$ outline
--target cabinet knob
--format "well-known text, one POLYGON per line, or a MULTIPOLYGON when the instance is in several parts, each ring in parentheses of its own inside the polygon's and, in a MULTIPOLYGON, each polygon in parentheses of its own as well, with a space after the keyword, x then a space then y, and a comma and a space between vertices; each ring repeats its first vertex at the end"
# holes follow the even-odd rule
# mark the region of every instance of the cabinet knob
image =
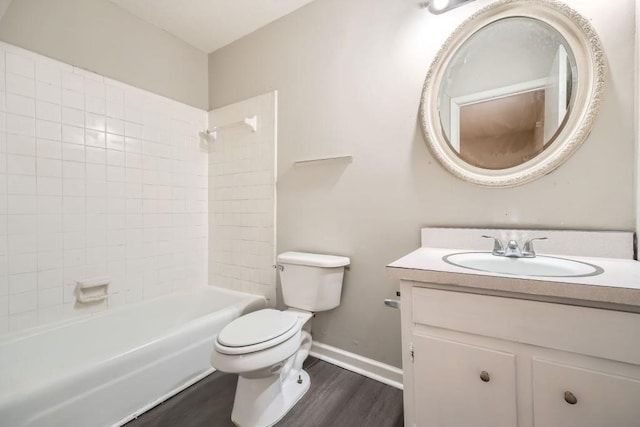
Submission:
POLYGON ((490 380, 490 376, 488 372, 486 371, 482 371, 480 375, 480 379, 484 382, 489 382, 490 380))
POLYGON ((569 391, 565 391, 564 396, 564 400, 569 404, 573 405, 577 403, 577 399, 573 393, 569 391))

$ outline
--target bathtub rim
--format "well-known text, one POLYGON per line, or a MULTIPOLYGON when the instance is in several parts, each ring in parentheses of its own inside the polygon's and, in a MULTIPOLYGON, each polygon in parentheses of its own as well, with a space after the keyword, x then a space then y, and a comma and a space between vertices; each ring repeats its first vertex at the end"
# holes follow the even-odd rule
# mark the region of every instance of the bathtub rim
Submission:
MULTIPOLYGON (((122 310, 127 310, 163 298, 170 299, 177 296, 191 296, 206 293, 220 293, 234 298, 226 305, 188 320, 184 324, 196 329, 200 329, 219 313, 228 310, 234 311, 236 316, 240 316, 248 310, 258 309, 266 307, 268 301, 264 296, 231 290, 209 285, 205 285, 178 292, 162 295, 142 301, 84 316, 80 316, 58 322, 39 326, 28 330, 18 331, 14 334, 17 341, 23 338, 37 337, 40 333, 57 328, 62 328, 89 320, 101 316, 108 316, 115 315, 122 310)), ((96 363, 92 363, 77 370, 66 372, 62 375, 50 379, 47 383, 65 382, 85 374, 112 367, 117 360, 129 353, 138 354, 142 351, 142 357, 150 349, 167 340, 171 340, 185 332, 182 328, 165 330, 162 334, 112 357, 108 357, 96 363)), ((174 388, 150 402, 145 404, 123 418, 113 423, 111 427, 121 426, 132 420, 214 372, 214 368, 208 365, 206 369, 183 383, 176 384, 174 388)), ((15 390, 13 397, 6 402, 9 406, 12 400, 20 400, 22 396, 31 394, 30 387, 22 390, 15 390)), ((9 344, 15 340, 7 340, 3 343, 9 344)))
POLYGON ((187 289, 155 296, 151 298, 130 303, 109 309, 108 308, 95 312, 71 316, 71 317, 15 331, 11 331, 5 334, 0 335, 0 346, 10 344, 14 341, 25 339, 39 334, 48 331, 61 328, 71 324, 77 323, 85 320, 102 317, 141 306, 155 300, 177 296, 187 296, 195 292, 200 291, 208 292, 212 290, 232 296, 244 297, 249 298, 253 297, 257 300, 264 300, 266 305, 268 305, 266 298, 261 295, 238 291, 206 284, 195 286, 187 289))

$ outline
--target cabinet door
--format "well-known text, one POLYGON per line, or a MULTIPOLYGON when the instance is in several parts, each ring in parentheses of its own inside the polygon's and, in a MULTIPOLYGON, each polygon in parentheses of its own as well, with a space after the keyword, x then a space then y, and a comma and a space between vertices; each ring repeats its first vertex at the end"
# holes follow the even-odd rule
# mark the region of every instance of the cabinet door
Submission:
POLYGON ((536 359, 533 360, 534 427, 636 427, 640 425, 640 383, 638 379, 624 377, 593 370, 536 359))
POLYGON ((515 356, 512 354, 432 337, 413 334, 414 356, 414 401, 416 426, 437 427, 512 427, 517 426, 516 401, 515 356))

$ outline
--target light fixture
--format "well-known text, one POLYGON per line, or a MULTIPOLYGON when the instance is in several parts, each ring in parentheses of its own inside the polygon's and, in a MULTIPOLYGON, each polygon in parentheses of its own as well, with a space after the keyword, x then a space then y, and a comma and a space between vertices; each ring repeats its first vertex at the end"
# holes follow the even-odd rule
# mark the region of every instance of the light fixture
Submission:
POLYGON ((450 5, 450 0, 432 0, 429 5, 431 11, 437 13, 445 11, 450 5))
POLYGON ((428 8, 431 13, 435 14, 439 14, 443 13, 460 6, 465 3, 469 2, 474 0, 432 0, 420 3, 420 6, 428 8))

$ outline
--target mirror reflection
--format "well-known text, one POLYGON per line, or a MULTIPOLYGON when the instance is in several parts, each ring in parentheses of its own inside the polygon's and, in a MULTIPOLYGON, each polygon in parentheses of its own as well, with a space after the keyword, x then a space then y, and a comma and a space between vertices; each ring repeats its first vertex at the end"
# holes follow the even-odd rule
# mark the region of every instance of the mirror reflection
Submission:
POLYGON ((510 17, 493 22, 475 33, 460 47, 447 66, 439 91, 438 106, 442 129, 452 149, 467 163, 484 169, 504 169, 519 165, 535 157, 551 144, 563 126, 572 107, 573 91, 577 77, 575 61, 566 41, 557 30, 540 20, 526 17, 510 17))

